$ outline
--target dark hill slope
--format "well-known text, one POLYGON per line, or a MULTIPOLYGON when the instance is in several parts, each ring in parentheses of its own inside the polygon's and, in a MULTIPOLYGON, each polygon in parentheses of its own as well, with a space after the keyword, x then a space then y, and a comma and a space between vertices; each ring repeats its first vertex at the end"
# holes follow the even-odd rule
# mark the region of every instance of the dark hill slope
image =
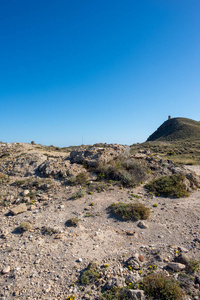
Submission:
POLYGON ((169 119, 162 124, 152 135, 151 134, 147 140, 148 141, 156 141, 154 140, 161 141, 166 141, 187 140, 199 140, 200 138, 200 122, 185 118, 171 118, 173 119, 169 119))

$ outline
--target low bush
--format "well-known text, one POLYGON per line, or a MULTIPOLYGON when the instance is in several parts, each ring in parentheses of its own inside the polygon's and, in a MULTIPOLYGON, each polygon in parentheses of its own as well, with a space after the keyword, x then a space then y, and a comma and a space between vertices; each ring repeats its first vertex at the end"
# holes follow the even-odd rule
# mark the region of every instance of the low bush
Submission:
POLYGON ((10 181, 9 177, 2 173, 0 173, 0 184, 3 183, 9 182, 10 181))
POLYGON ((69 180, 69 182, 72 186, 75 185, 84 185, 86 184, 88 179, 86 174, 82 172, 77 175, 70 178, 69 178, 68 182, 69 180))
POLYGON ((91 262, 88 266, 86 270, 84 271, 80 277, 80 283, 83 285, 88 285, 96 282, 100 277, 100 275, 98 271, 98 264, 94 262, 91 262))
POLYGON ((42 234, 51 235, 58 233, 59 233, 59 231, 53 228, 49 227, 43 226, 41 230, 42 232, 42 234))
POLYGON ((30 227, 30 223, 26 222, 23 222, 23 224, 22 222, 18 228, 19 231, 23 233, 30 230, 31 226, 30 227))
POLYGON ((176 198, 189 196, 189 194, 186 189, 186 187, 184 183, 185 177, 183 174, 176 174, 174 175, 168 176, 164 176, 154 180, 144 186, 148 189, 148 191, 153 193, 157 196, 158 196, 162 195, 166 197, 171 196, 176 198))
POLYGON ((114 214, 119 217, 123 220, 131 220, 136 221, 141 219, 143 220, 148 218, 150 214, 150 209, 140 203, 129 203, 129 204, 118 202, 120 203, 115 203, 110 206, 109 205, 109 210, 114 214))
POLYGON ((74 200, 78 199, 79 198, 84 197, 86 192, 85 193, 85 189, 80 189, 75 193, 73 194, 71 198, 74 200))
POLYGON ((108 163, 104 164, 100 164, 95 171, 96 172, 98 173, 98 177, 101 181, 102 179, 118 181, 124 186, 129 187, 133 187, 137 185, 143 181, 147 179, 148 172, 147 168, 144 162, 140 162, 133 159, 127 158, 123 156, 116 158, 108 163))
POLYGON ((154 297, 151 299, 170 300, 181 300, 185 293, 184 292, 180 287, 178 283, 174 280, 161 273, 157 274, 152 274, 143 278, 142 287, 145 293, 148 297, 154 297))
POLYGON ((71 218, 67 220, 66 225, 70 226, 77 227, 80 220, 77 218, 71 218))
POLYGON ((36 178, 38 179, 32 178, 31 177, 27 179, 17 180, 12 184, 15 186, 19 186, 23 188, 24 189, 29 189, 29 190, 33 189, 38 190, 38 189, 43 190, 45 191, 50 190, 54 187, 54 184, 52 180, 51 179, 41 178, 36 178))
POLYGON ((198 270, 200 265, 199 263, 200 262, 194 259, 190 259, 186 266, 186 272, 191 274, 198 270))
POLYGON ((82 275, 80 279, 80 283, 83 285, 88 285, 96 282, 100 276, 101 275, 97 272, 93 270, 88 269, 90 270, 85 270, 82 275))

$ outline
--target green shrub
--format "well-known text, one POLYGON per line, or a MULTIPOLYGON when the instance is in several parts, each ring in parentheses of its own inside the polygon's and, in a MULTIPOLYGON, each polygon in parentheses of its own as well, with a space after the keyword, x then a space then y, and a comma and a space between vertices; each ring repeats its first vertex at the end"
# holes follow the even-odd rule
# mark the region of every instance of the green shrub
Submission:
POLYGON ((198 270, 199 268, 199 261, 198 261, 194 259, 190 259, 186 266, 186 272, 191 274, 198 270))
POLYGON ((189 196, 189 194, 186 190, 185 183, 184 185, 185 176, 182 174, 176 174, 174 175, 168 176, 164 176, 154 180, 149 183, 145 185, 146 189, 151 192, 158 196, 162 195, 166 197, 169 196, 175 197, 176 198, 189 196))
POLYGON ((67 220, 66 224, 70 226, 77 227, 80 220, 77 218, 71 218, 67 220))
POLYGON ((25 184, 26 180, 16 180, 14 183, 14 185, 19 186, 21 186, 25 184))
POLYGON ((29 231, 31 227, 30 228, 30 223, 26 222, 23 222, 23 224, 22 222, 18 228, 19 231, 23 233, 24 232, 29 231))
POLYGON ((80 283, 83 285, 88 285, 92 283, 95 283, 100 277, 100 275, 97 269, 98 269, 98 263, 94 262, 91 262, 88 266, 87 268, 82 274, 80 278, 80 283))
POLYGON ((36 189, 46 190, 44 191, 52 189, 54 186, 53 181, 51 179, 41 178, 36 178, 38 179, 33 178, 29 177, 31 178, 20 180, 16 180, 13 184, 13 185, 22 187, 22 188, 31 190, 32 189, 36 189))
POLYGON ((148 276, 144 277, 142 284, 142 288, 147 296, 149 297, 153 297, 153 299, 166 300, 178 300, 182 299, 183 295, 185 294, 176 281, 172 279, 161 273, 159 274, 152 274, 148 276))
POLYGON ((31 201, 32 200, 36 198, 36 194, 38 194, 34 191, 30 191, 28 195, 26 196, 30 197, 31 201))
POLYGON ((52 235, 58 233, 59 233, 59 231, 53 228, 49 227, 43 226, 41 230, 43 234, 52 235))
POLYGON ((82 172, 80 173, 79 174, 75 176, 70 178, 69 181, 71 185, 85 185, 88 179, 86 174, 82 172))
POLYGON ((147 168, 144 162, 139 162, 134 159, 127 158, 123 156, 118 157, 118 158, 111 161, 105 164, 100 164, 95 171, 99 174, 98 177, 100 179, 106 178, 105 179, 110 181, 111 180, 118 181, 125 186, 129 187, 133 187, 137 185, 141 182, 145 180, 147 177, 148 171, 147 173, 147 168))
POLYGON ((73 194, 71 198, 75 200, 77 199, 85 196, 85 189, 80 189, 75 193, 73 194))
POLYGON ((85 270, 82 275, 80 281, 81 284, 84 285, 88 285, 97 281, 100 276, 99 273, 95 272, 97 271, 91 270, 85 270))
POLYGON ((143 220, 148 218, 150 214, 150 209, 140 203, 129 203, 129 204, 118 202, 120 203, 115 203, 110 206, 109 205, 109 210, 114 214, 124 220, 132 220, 136 221, 141 219, 143 220))
POLYGON ((2 173, 0 173, 0 183, 5 183, 10 181, 9 177, 2 173))

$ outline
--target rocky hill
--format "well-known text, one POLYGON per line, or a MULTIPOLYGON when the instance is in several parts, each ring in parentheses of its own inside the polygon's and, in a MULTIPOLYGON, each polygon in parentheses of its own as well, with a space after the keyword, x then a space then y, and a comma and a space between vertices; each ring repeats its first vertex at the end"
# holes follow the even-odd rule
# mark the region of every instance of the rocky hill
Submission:
POLYGON ((200 122, 185 118, 171 118, 164 122, 147 140, 148 141, 172 141, 189 140, 191 141, 196 140, 200 140, 200 122))
POLYGON ((10 144, 0 142, 0 273, 0 299, 97 299, 152 299, 152 295, 155 299, 200 299, 200 274, 199 270, 200 248, 199 225, 200 217, 200 170, 198 166, 192 167, 181 166, 152 152, 150 148, 142 146, 132 151, 130 147, 116 144, 98 144, 70 149, 17 143, 10 144), (161 283, 165 285, 166 290, 171 292, 165 297, 157 288, 161 283))

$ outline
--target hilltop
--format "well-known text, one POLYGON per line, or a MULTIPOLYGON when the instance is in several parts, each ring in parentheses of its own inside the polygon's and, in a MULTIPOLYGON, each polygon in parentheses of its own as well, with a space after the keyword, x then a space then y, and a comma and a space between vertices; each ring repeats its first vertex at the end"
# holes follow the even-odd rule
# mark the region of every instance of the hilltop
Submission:
POLYGON ((148 141, 167 141, 174 142, 172 141, 190 140, 188 141, 200 140, 200 122, 185 118, 172 118, 165 121, 152 135, 151 134, 147 140, 148 141))

